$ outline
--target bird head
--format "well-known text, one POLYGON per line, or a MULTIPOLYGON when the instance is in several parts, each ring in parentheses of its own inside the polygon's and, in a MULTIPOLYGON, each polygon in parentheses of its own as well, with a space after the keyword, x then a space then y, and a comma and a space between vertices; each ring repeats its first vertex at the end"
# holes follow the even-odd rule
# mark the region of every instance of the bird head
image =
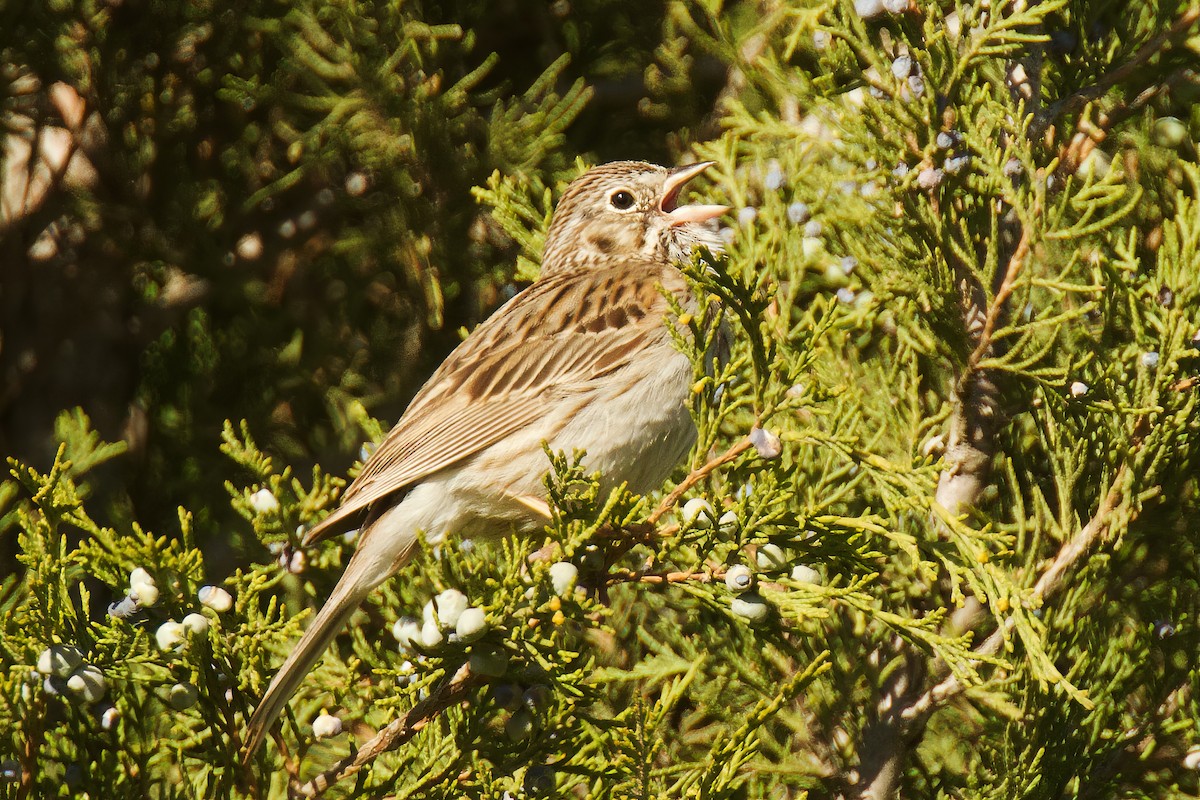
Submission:
POLYGON ((715 251, 720 250, 720 238, 702 224, 728 211, 728 207, 717 205, 678 205, 679 196, 686 183, 712 165, 711 161, 670 169, 642 162, 622 161, 597 166, 572 182, 559 200, 547 237, 543 260, 543 274, 566 269, 604 266, 620 259, 634 257, 670 261, 689 259, 695 246, 704 245, 715 251))

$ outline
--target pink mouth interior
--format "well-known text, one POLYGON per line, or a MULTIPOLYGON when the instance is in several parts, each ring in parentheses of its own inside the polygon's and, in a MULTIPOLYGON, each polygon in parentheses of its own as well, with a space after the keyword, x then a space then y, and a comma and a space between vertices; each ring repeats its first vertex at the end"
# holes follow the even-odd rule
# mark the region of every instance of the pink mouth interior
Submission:
POLYGON ((669 213, 677 208, 677 201, 682 189, 686 182, 679 184, 668 191, 661 200, 660 206, 660 210, 665 213, 669 213))

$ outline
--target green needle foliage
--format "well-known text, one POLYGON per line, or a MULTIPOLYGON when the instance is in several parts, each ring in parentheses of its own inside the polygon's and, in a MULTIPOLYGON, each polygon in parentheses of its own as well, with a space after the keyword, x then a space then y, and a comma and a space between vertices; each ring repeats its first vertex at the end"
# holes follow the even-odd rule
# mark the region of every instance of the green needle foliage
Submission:
MULTIPOLYGON (((0 789, 20 797, 756 798, 1179 798, 1200 792, 1200 554, 1200 112, 1196 112, 1200 11, 1184 3, 992 0, 906 3, 662 3, 634 22, 612 3, 557 3, 536 12, 539 68, 504 66, 524 40, 503 26, 507 12, 436 4, 159 7, 185 57, 148 64, 156 43, 130 37, 113 8, 46 7, 33 14, 60 37, 91 35, 87 47, 3 52, 14 74, 68 82, 109 110, 108 158, 143 165, 150 189, 135 226, 127 203, 81 188, 56 208, 125 261, 143 303, 163 297, 180 269, 205 281, 207 296, 145 340, 137 399, 159 444, 100 434, 82 409, 57 417, 58 456, 43 469, 14 458, 0 494, 0 536, 15 559, 0 586, 0 789), (698 445, 665 487, 646 497, 602 489, 580 453, 546 453, 550 524, 529 538, 432 543, 368 600, 292 700, 265 749, 243 765, 244 723, 311 612, 327 597, 354 548, 354 533, 302 550, 303 531, 335 507, 346 482, 335 462, 383 438, 388 400, 406 395, 477 309, 537 272, 546 226, 563 183, 625 141, 631 130, 668 140, 657 153, 716 162, 692 192, 734 208, 720 230, 727 247, 682 265, 702 303, 700 314, 672 313, 677 346, 692 359, 698 445), (105 472, 138 454, 179 466, 156 500, 181 509, 143 529, 129 487, 105 472), (590 118, 634 82, 621 123, 590 118), (237 120, 237 142, 206 133, 223 115, 237 120), (734 335, 728 359, 712 359, 722 326, 734 335), (212 141, 197 164, 192 133, 212 141), (135 92, 125 64, 145 64, 135 92), (452 623, 461 600, 473 625, 452 623)), ((8 109, 33 113, 35 92, 11 93, 8 109)), ((25 216, 0 232, 32 230, 25 216)))

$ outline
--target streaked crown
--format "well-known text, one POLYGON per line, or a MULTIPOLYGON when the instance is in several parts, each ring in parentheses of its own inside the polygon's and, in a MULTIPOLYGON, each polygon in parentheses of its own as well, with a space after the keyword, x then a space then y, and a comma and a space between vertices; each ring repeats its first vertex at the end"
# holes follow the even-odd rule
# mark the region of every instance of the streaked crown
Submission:
POLYGON ((643 162, 619 161, 596 166, 571 183, 558 202, 547 237, 543 258, 543 275, 562 270, 608 266, 621 259, 637 257, 668 262, 689 257, 694 245, 704 244, 715 250, 719 249, 719 238, 701 224, 727 211, 725 206, 678 206, 679 192, 688 181, 710 166, 709 162, 671 169, 643 162))

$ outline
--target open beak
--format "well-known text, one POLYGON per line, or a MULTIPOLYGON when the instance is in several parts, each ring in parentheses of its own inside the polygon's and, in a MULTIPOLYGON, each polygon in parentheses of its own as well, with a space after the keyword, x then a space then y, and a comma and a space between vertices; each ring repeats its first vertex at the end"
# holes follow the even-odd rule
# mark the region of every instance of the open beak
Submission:
POLYGON ((704 171, 715 163, 710 161, 680 167, 672 171, 664 182, 662 199, 659 204, 659 210, 669 219, 669 225, 674 226, 689 223, 704 222, 715 218, 729 211, 729 207, 721 205, 695 205, 677 206, 678 197, 682 189, 690 180, 704 171))

